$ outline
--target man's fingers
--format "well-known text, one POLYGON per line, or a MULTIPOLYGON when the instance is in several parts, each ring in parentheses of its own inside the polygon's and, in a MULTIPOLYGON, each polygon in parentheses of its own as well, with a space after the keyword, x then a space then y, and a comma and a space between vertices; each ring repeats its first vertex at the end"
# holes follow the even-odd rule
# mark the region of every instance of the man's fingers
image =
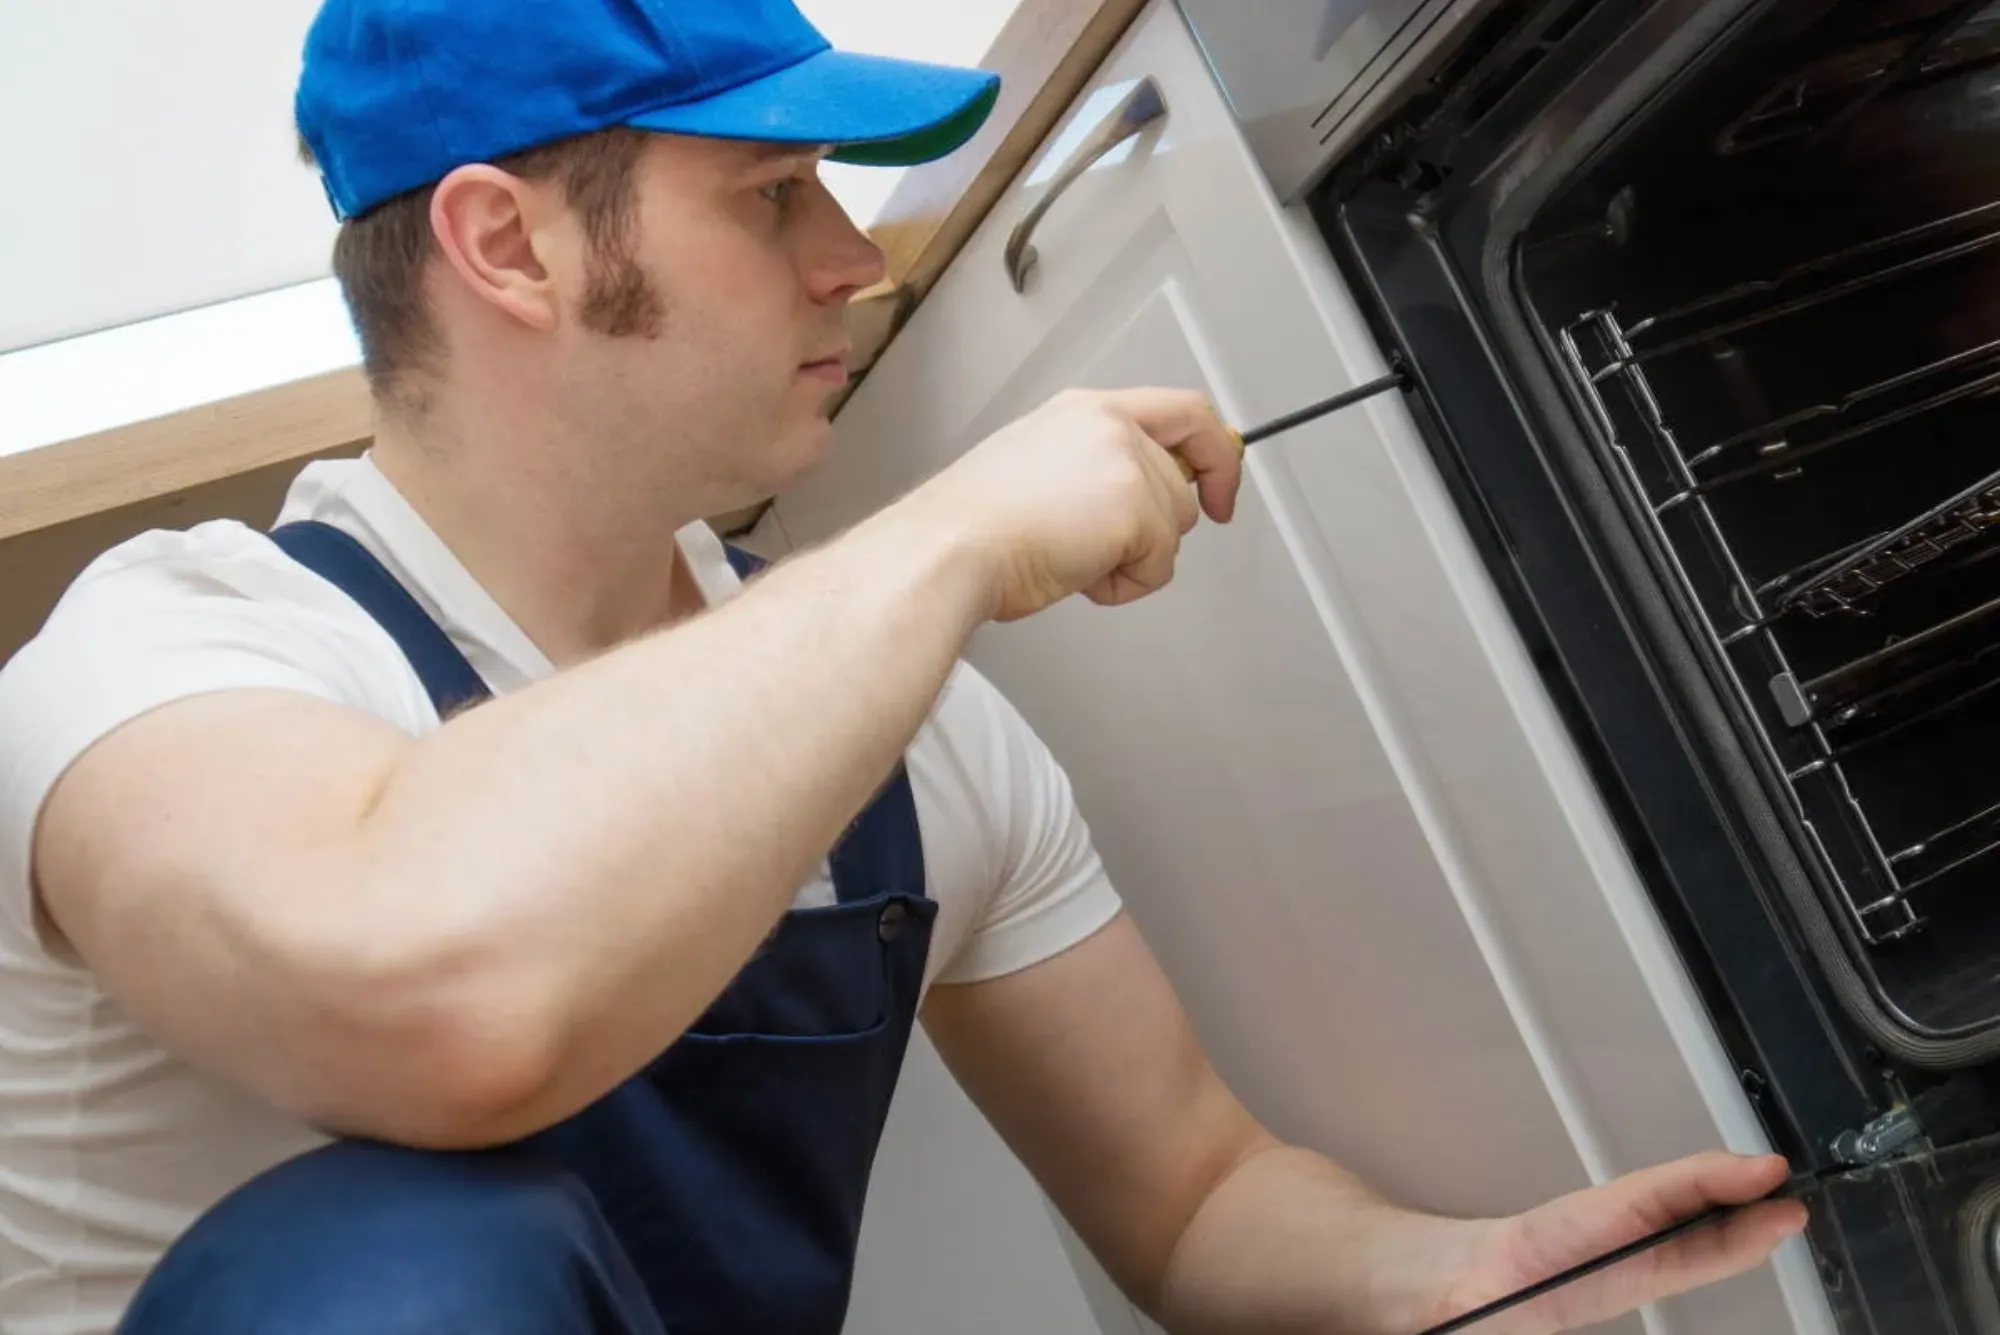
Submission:
POLYGON ((1719 1150, 1631 1173, 1612 1182, 1554 1202, 1537 1212, 1574 1220, 1580 1232, 1608 1237, 1612 1244, 1629 1241, 1701 1213, 1712 1206, 1748 1203, 1770 1194, 1786 1182, 1790 1167, 1781 1156, 1742 1157, 1719 1150))
POLYGON ((1232 519, 1241 479, 1243 448, 1241 438, 1223 423, 1208 397, 1192 391, 1143 388, 1107 392, 1106 401, 1116 410, 1130 417, 1153 441, 1180 459, 1182 475, 1197 484, 1202 510, 1218 523, 1232 519))
POLYGON ((1716 1224, 1693 1232, 1661 1249, 1658 1260, 1661 1283, 1677 1289, 1704 1285, 1762 1262, 1777 1246, 1807 1225, 1806 1206, 1794 1201, 1773 1201, 1751 1206, 1716 1224))
POLYGON ((1193 504, 1184 487, 1170 477, 1155 479, 1165 510, 1146 525, 1137 553, 1113 574, 1126 601, 1163 588, 1172 581, 1177 561, 1180 538, 1195 522, 1193 504))
MULTIPOLYGON (((1550 1219, 1540 1229, 1543 1252, 1529 1263, 1527 1274, 1553 1274, 1665 1226, 1693 1216, 1717 1204, 1753 1205, 1636 1257, 1607 1272, 1551 1295, 1544 1310, 1563 1328, 1604 1321, 1660 1299, 1697 1289, 1762 1265, 1778 1246, 1807 1227, 1807 1207, 1793 1200, 1759 1200, 1784 1182, 1783 1160, 1774 1180, 1770 1160, 1705 1155, 1634 1175, 1620 1183, 1570 1198, 1579 1206, 1563 1226, 1550 1219)), ((1564 1202, 1543 1208, 1559 1216, 1564 1202)))
POLYGON ((1141 387, 1102 392, 1104 401, 1139 424, 1154 439, 1171 450, 1202 431, 1211 423, 1219 425, 1219 420, 1209 399, 1198 391, 1153 387, 1141 387))
POLYGON ((1119 566, 1096 585, 1084 591, 1091 600, 1110 606, 1130 602, 1166 586, 1173 577, 1181 539, 1199 521, 1199 511, 1176 466, 1175 460, 1135 426, 1130 446, 1143 473, 1148 497, 1132 542, 1119 566))
MULTIPOLYGON (((1527 1248, 1520 1258, 1526 1271, 1549 1275, 1699 1214, 1716 1205, 1745 1204, 1769 1195, 1785 1182, 1789 1167, 1780 1156, 1744 1158, 1719 1151, 1635 1172, 1606 1185, 1585 1190, 1540 1207, 1523 1218, 1527 1248)), ((1711 1245, 1725 1230, 1709 1225, 1651 1255, 1711 1245)), ((1743 1213, 1765 1217, 1768 1206, 1743 1213)))
POLYGON ((1182 456, 1165 452, 1141 430, 1135 430, 1133 446, 1152 480, 1157 500, 1166 510, 1179 534, 1184 535, 1191 531, 1199 520, 1201 511, 1184 483, 1190 472, 1190 467, 1182 456))
POLYGON ((1666 1291, 1677 1292, 1711 1283, 1760 1264, 1780 1243, 1803 1229, 1809 1220, 1806 1206, 1794 1200, 1761 1201, 1786 1183, 1790 1167, 1781 1156, 1740 1157, 1716 1152, 1637 1174, 1634 1185, 1652 1193, 1651 1207, 1662 1226, 1717 1205, 1749 1206, 1717 1225, 1701 1229, 1665 1248, 1659 1259, 1659 1279, 1666 1291))
POLYGON ((1231 452, 1224 462, 1206 471, 1198 471, 1198 488, 1203 508, 1216 523, 1228 523, 1233 517, 1242 482, 1244 446, 1241 436, 1229 429, 1226 439, 1231 452))
POLYGON ((1634 1173, 1613 1186, 1613 1190, 1655 1221, 1654 1227, 1663 1227, 1717 1204, 1740 1204, 1753 1201, 1778 1189, 1787 1181, 1790 1166, 1782 1156, 1773 1155, 1746 1157, 1715 1151, 1634 1173))
POLYGON ((1174 574, 1177 552, 1169 546, 1151 551, 1144 559, 1120 568, 1081 592, 1091 602, 1105 606, 1120 606, 1134 602, 1156 592, 1170 582, 1174 574))
POLYGON ((1752 1207, 1714 1227, 1697 1232, 1667 1247, 1657 1259, 1645 1302, 1714 1284, 1762 1264, 1776 1248, 1807 1226, 1807 1210, 1801 1203, 1790 1201, 1772 1201, 1752 1207))
POLYGON ((1764 1262, 1778 1246, 1806 1226, 1805 1207, 1789 1200, 1758 1204, 1720 1223, 1699 1230, 1575 1286, 1556 1291, 1542 1310, 1553 1323, 1564 1329, 1597 1324, 1668 1297, 1698 1289, 1752 1269, 1764 1262))

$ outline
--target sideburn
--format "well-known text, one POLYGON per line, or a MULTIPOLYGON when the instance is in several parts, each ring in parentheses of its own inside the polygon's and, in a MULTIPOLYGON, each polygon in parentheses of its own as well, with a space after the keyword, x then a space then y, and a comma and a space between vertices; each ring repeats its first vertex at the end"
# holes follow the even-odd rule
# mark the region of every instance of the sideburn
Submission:
POLYGON ((614 240, 608 248, 593 239, 587 286, 579 316, 585 328, 611 338, 657 338, 665 325, 664 303, 649 277, 630 252, 627 237, 614 240))
POLYGON ((640 226, 640 204, 634 184, 634 174, 648 137, 642 131, 620 130, 601 133, 591 144, 598 152, 582 156, 572 165, 565 182, 567 198, 582 220, 588 249, 587 285, 579 316, 586 328, 611 338, 657 337, 665 322, 664 302, 636 257, 640 226))

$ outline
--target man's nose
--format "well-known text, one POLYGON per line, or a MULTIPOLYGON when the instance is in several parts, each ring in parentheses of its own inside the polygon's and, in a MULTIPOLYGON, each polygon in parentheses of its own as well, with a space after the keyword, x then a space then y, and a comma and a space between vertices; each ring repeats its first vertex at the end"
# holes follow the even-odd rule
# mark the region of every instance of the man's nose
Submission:
POLYGON ((855 225, 838 201, 822 187, 817 191, 822 203, 806 265, 807 280, 814 300, 822 304, 840 303, 881 281, 887 271, 883 249, 855 225))

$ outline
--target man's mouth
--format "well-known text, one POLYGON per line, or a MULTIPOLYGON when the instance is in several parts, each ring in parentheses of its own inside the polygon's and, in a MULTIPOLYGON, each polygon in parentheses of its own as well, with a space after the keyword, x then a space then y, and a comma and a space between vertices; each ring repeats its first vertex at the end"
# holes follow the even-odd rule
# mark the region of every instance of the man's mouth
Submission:
POLYGON ((835 389, 845 386, 849 379, 847 364, 847 353, 843 351, 837 354, 802 364, 800 374, 806 378, 824 381, 835 389))

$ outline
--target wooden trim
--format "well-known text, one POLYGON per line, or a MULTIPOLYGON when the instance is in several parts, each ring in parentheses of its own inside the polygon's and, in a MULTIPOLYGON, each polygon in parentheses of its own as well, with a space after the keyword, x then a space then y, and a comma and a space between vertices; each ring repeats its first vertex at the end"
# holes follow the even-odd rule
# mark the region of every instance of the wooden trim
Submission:
POLYGON ((0 541, 92 514, 190 489, 267 466, 365 446, 373 431, 372 405, 361 371, 354 369, 330 373, 51 446, 0 457, 0 541))
POLYGON ((856 298, 855 369, 858 376, 872 366, 919 303, 1026 166, 1148 0, 1022 0, 981 65, 1002 75, 1003 87, 995 110, 975 138, 950 157, 907 171, 869 231, 886 255, 887 278, 856 298))

